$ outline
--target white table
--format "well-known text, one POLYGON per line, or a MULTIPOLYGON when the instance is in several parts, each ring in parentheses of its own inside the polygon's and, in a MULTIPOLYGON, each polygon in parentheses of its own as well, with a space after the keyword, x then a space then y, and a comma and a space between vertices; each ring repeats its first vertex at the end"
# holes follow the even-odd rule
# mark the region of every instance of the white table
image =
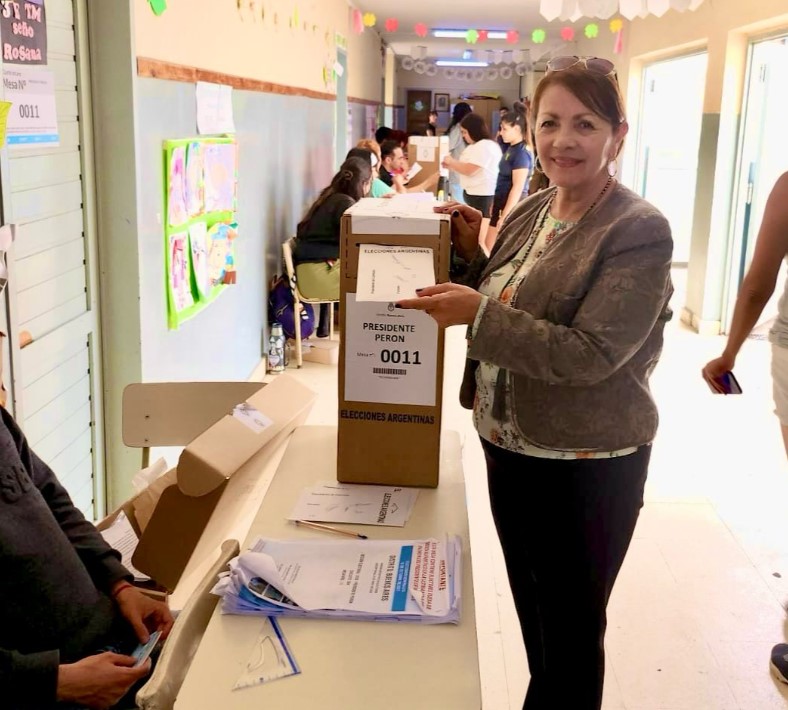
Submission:
MULTIPOLYGON (((239 710, 264 708, 274 710, 480 710, 481 698, 469 539, 460 440, 456 432, 443 433, 439 488, 421 490, 411 519, 404 528, 357 526, 373 538, 416 539, 448 533, 458 534, 463 540, 461 624, 457 625, 425 625, 329 620, 279 619, 302 673, 296 676, 237 691, 232 690, 249 657, 263 621, 252 617, 222 615, 218 607, 206 630, 174 706, 179 710, 239 710)), ((307 427, 296 429, 242 549, 259 535, 277 538, 326 537, 321 533, 296 527, 286 519, 303 488, 322 480, 336 480, 336 426, 307 427)))

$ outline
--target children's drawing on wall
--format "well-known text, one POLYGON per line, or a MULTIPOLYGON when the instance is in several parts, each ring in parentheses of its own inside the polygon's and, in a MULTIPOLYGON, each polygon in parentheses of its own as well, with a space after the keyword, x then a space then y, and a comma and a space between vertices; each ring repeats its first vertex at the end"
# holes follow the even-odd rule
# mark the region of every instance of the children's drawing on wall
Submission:
POLYGON ((190 218, 198 217, 206 211, 213 211, 209 209, 205 210, 204 199, 204 152, 205 146, 199 142, 195 141, 188 144, 185 182, 186 188, 186 206, 190 218))
POLYGON ((208 248, 207 227, 204 222, 199 222, 192 224, 189 228, 189 234, 191 249, 192 266, 194 277, 199 293, 202 298, 206 298, 210 295, 212 284, 209 276, 208 257, 208 248))
POLYGON ((234 223, 217 223, 211 227, 208 233, 210 241, 209 264, 209 277, 213 285, 236 284, 236 275, 233 243, 237 236, 238 225, 234 223))
POLYGON ((180 225, 188 220, 188 214, 186 206, 185 191, 186 146, 180 146, 173 149, 171 158, 169 162, 168 189, 168 222, 170 226, 180 225))
POLYGON ((170 234, 169 245, 169 272, 170 287, 173 300, 173 305, 176 312, 182 311, 194 304, 191 291, 188 247, 187 243, 188 233, 170 234))
POLYGON ((216 211, 230 211, 235 210, 236 174, 236 146, 232 143, 214 143, 205 145, 204 160, 205 186, 205 203, 207 212, 216 211))

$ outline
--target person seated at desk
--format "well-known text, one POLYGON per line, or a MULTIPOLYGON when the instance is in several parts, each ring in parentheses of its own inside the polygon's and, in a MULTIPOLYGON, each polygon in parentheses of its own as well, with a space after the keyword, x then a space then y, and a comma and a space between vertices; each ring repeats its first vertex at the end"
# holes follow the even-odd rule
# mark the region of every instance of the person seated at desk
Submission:
POLYGON ((369 196, 374 198, 389 197, 396 194, 395 190, 384 183, 379 176, 380 157, 379 155, 380 149, 374 141, 367 140, 363 140, 358 143, 356 147, 350 149, 345 160, 355 157, 370 161, 372 172, 372 181, 369 196))
POLYGON ((402 146, 394 139, 385 141, 381 146, 381 166, 379 170, 379 175, 382 182, 391 187, 398 193, 433 191, 437 185, 440 175, 438 171, 425 180, 413 186, 408 185, 405 175, 408 169, 407 161, 402 146))
POLYGON ((166 604, 151 599, 129 584, 133 577, 120 561, 120 554, 110 547, 76 507, 49 467, 30 449, 21 430, 6 409, 0 408, 0 600, 0 706, 14 710, 30 710, 136 707, 128 692, 150 672, 150 660, 134 669, 134 659, 128 655, 138 644, 148 640, 150 630, 159 629, 165 637, 174 621, 166 604))
MULTIPOLYGON (((299 291, 307 298, 338 301, 340 288, 340 262, 339 258, 341 218, 345 211, 360 199, 369 193, 372 181, 372 170, 369 158, 351 157, 344 162, 328 186, 319 195, 297 227, 296 243, 293 255, 299 291)), ((327 303, 321 305, 317 337, 327 337, 330 331, 329 326, 330 309, 327 303)))

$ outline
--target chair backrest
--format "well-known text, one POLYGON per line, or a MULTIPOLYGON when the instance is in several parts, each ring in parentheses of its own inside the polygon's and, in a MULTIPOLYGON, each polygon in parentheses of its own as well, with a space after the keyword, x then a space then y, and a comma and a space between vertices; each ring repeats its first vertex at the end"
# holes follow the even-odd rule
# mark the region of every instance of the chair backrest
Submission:
POLYGON ((218 574, 226 569, 228 561, 239 554, 239 543, 235 540, 227 540, 222 545, 219 558, 204 577, 177 618, 174 626, 164 646, 155 668, 148 681, 138 692, 136 696, 137 707, 143 710, 172 710, 176 699, 206 628, 217 604, 219 598, 210 593, 216 582, 218 574))
POLYGON ((293 248, 296 237, 292 237, 282 244, 282 251, 288 278, 291 288, 294 292, 294 295, 300 299, 300 294, 297 293, 295 270, 293 258, 293 248))

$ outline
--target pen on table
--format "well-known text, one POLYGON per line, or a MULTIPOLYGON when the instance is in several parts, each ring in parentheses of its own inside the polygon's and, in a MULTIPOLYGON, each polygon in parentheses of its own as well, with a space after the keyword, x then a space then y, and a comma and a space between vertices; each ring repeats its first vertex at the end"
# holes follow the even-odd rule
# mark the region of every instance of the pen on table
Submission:
POLYGON ((347 530, 340 529, 333 526, 302 520, 294 520, 295 524, 298 526, 303 526, 347 536, 362 539, 369 539, 366 535, 347 530))

